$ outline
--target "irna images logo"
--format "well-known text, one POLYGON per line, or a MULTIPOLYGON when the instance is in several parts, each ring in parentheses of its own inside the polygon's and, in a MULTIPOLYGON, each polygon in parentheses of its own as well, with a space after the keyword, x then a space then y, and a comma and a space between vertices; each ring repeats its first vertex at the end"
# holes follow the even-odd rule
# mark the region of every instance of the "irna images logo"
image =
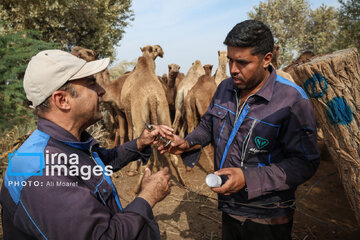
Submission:
POLYGON ((9 162, 8 167, 8 172, 9 176, 76 176, 76 177, 80 176, 84 180, 89 180, 93 174, 95 176, 100 176, 103 174, 106 176, 110 176, 113 174, 112 165, 104 166, 100 159, 94 160, 95 163, 98 163, 94 166, 90 165, 79 165, 79 156, 75 153, 70 154, 68 155, 64 153, 54 153, 50 154, 46 149, 44 157, 44 153, 20 153, 16 151, 14 153, 10 153, 8 157, 9 162))

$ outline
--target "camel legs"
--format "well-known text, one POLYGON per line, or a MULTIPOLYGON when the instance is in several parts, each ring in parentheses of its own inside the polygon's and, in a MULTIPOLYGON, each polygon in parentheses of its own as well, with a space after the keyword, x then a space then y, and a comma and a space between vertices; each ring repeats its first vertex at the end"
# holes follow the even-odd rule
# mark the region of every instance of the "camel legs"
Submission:
MULTIPOLYGON (((132 140, 139 136, 140 136, 140 134, 136 134, 133 126, 134 126, 132 122, 132 117, 135 117, 131 115, 130 112, 127 112, 126 114, 126 118, 128 125, 127 123, 128 129, 128 136, 129 140, 132 140)), ((130 162, 130 167, 128 171, 125 173, 129 176, 134 176, 138 174, 139 173, 138 170, 140 166, 140 161, 135 161, 131 163, 130 162)))
POLYGON ((174 121, 172 125, 174 129, 174 133, 178 133, 180 126, 181 115, 181 111, 178 109, 176 109, 175 114, 175 116, 174 121))
POLYGON ((134 190, 134 191, 136 194, 140 192, 141 188, 141 183, 143 179, 144 175, 144 169, 148 167, 151 171, 153 173, 158 172, 156 171, 160 170, 159 161, 158 162, 159 157, 157 149, 154 147, 152 147, 152 154, 148 162, 145 166, 141 166, 140 173, 137 184, 134 190))
POLYGON ((179 156, 174 155, 170 154, 169 159, 170 157, 170 162, 173 167, 175 170, 178 177, 179 182, 183 185, 185 186, 185 182, 179 170, 178 164, 179 162, 179 156))

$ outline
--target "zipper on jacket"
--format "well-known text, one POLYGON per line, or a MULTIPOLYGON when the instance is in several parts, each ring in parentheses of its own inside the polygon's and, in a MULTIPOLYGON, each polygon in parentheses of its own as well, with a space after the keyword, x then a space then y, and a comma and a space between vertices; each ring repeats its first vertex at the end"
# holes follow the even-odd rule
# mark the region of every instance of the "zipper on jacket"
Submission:
POLYGON ((236 90, 234 89, 235 94, 236 98, 236 104, 237 102, 236 109, 236 116, 235 123, 236 123, 243 109, 246 104, 247 100, 252 96, 253 96, 253 94, 247 97, 243 104, 242 105, 240 111, 239 108, 239 100, 238 95, 236 90))
POLYGON ((92 159, 96 166, 97 165, 98 165, 96 161, 93 156, 92 151, 92 145, 90 145, 89 151, 91 159, 92 159))
POLYGON ((253 120, 253 122, 249 131, 244 141, 242 146, 241 163, 241 167, 243 167, 244 159, 245 161, 246 150, 248 146, 253 130, 256 124, 256 120, 253 120))

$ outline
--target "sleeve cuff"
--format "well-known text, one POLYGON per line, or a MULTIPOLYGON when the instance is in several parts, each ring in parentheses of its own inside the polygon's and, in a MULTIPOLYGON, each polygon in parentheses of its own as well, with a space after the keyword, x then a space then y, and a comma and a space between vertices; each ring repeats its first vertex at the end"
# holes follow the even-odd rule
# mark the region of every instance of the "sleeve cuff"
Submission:
POLYGON ((136 213, 144 217, 147 221, 151 221, 154 220, 154 217, 151 206, 150 206, 146 200, 140 197, 136 197, 131 203, 127 205, 127 207, 122 211, 127 212, 131 212, 136 213))
POLYGON ((152 209, 146 200, 140 197, 136 197, 123 211, 124 212, 130 212, 138 214, 144 218, 148 225, 151 230, 151 239, 160 239, 160 232, 159 227, 156 221, 155 220, 152 209))
POLYGON ((189 167, 192 168, 194 167, 199 160, 201 152, 202 147, 201 149, 194 150, 189 152, 185 152, 180 155, 182 159, 184 164, 189 167))
POLYGON ((246 188, 248 196, 248 200, 258 197, 262 195, 262 185, 260 176, 257 171, 258 169, 259 168, 253 169, 245 169, 244 167, 243 172, 245 178, 246 188), (251 181, 246 181, 249 179, 251 179, 251 181))
POLYGON ((141 159, 142 160, 142 164, 145 165, 148 161, 151 155, 151 147, 149 146, 147 146, 141 151, 138 150, 136 141, 138 140, 136 139, 133 140, 125 143, 124 142, 124 146, 127 150, 132 152, 136 152, 141 159))

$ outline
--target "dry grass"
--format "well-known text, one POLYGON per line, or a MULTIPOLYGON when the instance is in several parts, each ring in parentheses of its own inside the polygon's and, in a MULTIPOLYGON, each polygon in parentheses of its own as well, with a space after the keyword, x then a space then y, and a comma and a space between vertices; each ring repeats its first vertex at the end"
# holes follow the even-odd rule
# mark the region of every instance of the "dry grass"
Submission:
POLYGON ((14 152, 27 138, 31 133, 35 130, 36 126, 34 121, 30 121, 29 123, 22 125, 18 125, 12 128, 11 130, 0 136, 0 149, 1 153, 0 160, 0 169, 1 177, 4 170, 7 166, 8 159, 7 161, 8 152, 9 153, 14 152))
POLYGON ((86 129, 86 131, 96 139, 100 144, 100 146, 107 148, 110 146, 109 139, 108 141, 109 135, 109 133, 105 128, 102 122, 100 121, 99 121, 86 129))

